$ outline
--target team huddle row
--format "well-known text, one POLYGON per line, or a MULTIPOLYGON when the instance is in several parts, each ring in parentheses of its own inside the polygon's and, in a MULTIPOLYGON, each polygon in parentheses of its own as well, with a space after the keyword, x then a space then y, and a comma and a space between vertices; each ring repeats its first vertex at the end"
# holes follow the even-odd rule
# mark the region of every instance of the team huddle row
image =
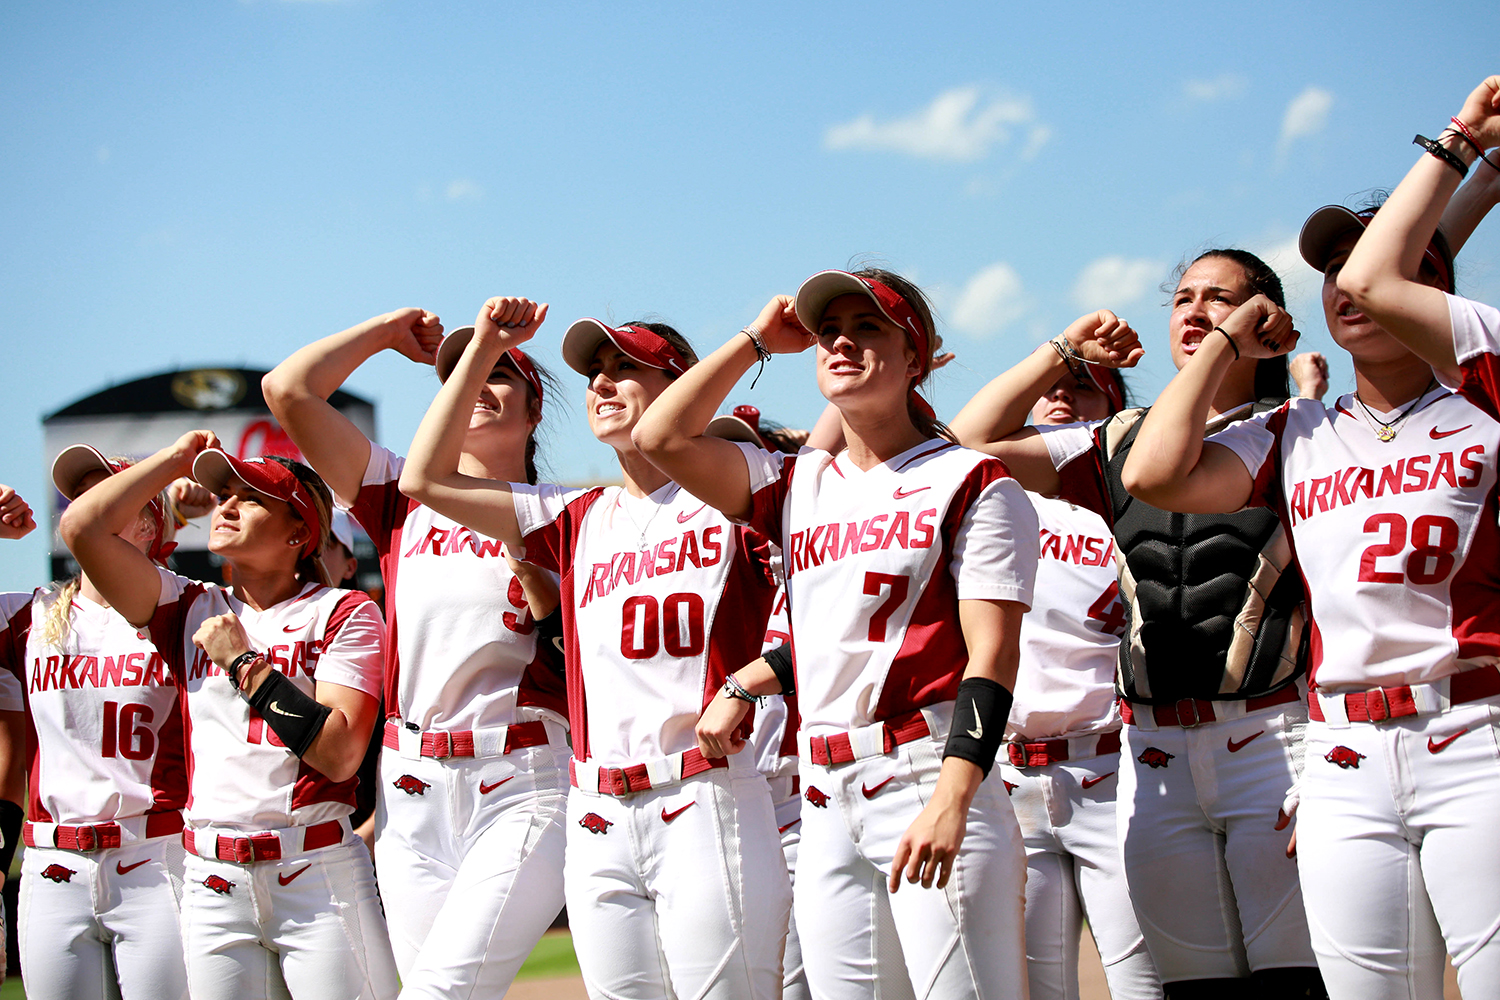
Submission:
MULTIPOLYGON (((524 298, 490 298, 472 326, 450 332, 419 308, 387 313, 300 349, 264 378, 265 399, 307 461, 231 457, 203 430, 135 463, 73 446, 52 467, 80 577, 33 593, 0 595, 4 841, 25 841, 19 944, 30 997, 499 997, 564 902, 585 984, 593 998, 1076 998, 1079 937, 1086 917, 1115 997, 1440 997, 1445 953, 1466 996, 1500 996, 1500 507, 1500 310, 1455 294, 1453 255, 1500 196, 1500 76, 1476 89, 1382 207, 1318 209, 1302 229, 1301 254, 1321 272, 1328 331, 1353 360, 1357 390, 1333 402, 1288 397, 1287 357, 1299 338, 1274 271, 1249 252, 1213 249, 1180 270, 1168 340, 1178 374, 1149 409, 1130 408, 1121 374, 1145 353, 1134 328, 1108 310, 1086 315, 989 384, 944 425, 918 391, 946 358, 922 291, 888 270, 818 272, 704 359, 669 325, 578 320, 561 337, 562 359, 583 378, 590 429, 617 454, 623 486, 580 489, 537 483, 535 435, 557 385, 521 348, 543 328, 548 307, 524 298), (404 458, 371 442, 327 400, 362 363, 385 349, 435 367, 443 383, 404 458), (718 413, 742 375, 812 347, 827 412, 806 436, 761 426, 753 407, 718 413), (387 606, 336 586, 334 510, 358 520, 380 553, 387 606), (175 528, 202 513, 231 586, 188 580, 167 568, 175 528), (350 824, 358 765, 376 724, 383 726, 373 861, 350 824)), ((26 501, 0 487, 0 538, 34 527, 26 501)))

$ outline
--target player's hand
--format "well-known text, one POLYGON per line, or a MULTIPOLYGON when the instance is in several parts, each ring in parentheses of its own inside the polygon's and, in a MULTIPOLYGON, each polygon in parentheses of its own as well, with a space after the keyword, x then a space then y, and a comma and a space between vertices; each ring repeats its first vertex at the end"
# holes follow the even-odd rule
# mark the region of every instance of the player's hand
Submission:
POLYGON ((238 657, 251 649, 252 645, 238 617, 232 611, 206 619, 193 635, 194 644, 205 652, 220 669, 224 669, 238 657))
MULTIPOLYGON (((1282 805, 1278 810, 1278 817, 1273 830, 1281 831, 1290 826, 1297 811, 1300 801, 1300 786, 1295 784, 1287 792, 1282 805)), ((1294 828, 1285 851, 1286 855, 1289 859, 1295 858, 1297 836, 1294 828)))
POLYGON ((217 498, 208 490, 189 477, 180 477, 168 486, 168 496, 175 510, 183 521, 204 516, 212 512, 217 505, 217 498))
POLYGON ((219 440, 211 430, 191 430, 183 435, 166 450, 181 464, 183 476, 190 474, 193 461, 204 450, 221 447, 219 440))
POLYGON ((19 539, 30 533, 36 526, 33 511, 20 495, 8 486, 0 485, 0 539, 19 539))
POLYGON ((1301 334, 1294 328, 1292 316, 1263 294, 1256 294, 1237 308, 1219 326, 1233 341, 1242 357, 1267 358, 1289 353, 1297 344, 1301 334))
POLYGON ((949 880, 966 832, 967 805, 961 800, 946 794, 941 780, 934 795, 902 836, 893 858, 888 887, 891 893, 898 891, 902 878, 911 883, 920 882, 924 888, 944 888, 949 880))
POLYGON ((1145 354, 1137 333, 1127 322, 1108 309, 1087 314, 1077 319, 1066 328, 1063 334, 1078 355, 1086 361, 1112 368, 1126 368, 1135 366, 1145 354))
POLYGON ((1466 123, 1482 145, 1488 150, 1500 145, 1500 75, 1491 75, 1470 93, 1457 117, 1466 123))
POLYGON ((1288 366, 1290 374, 1297 388, 1299 396, 1319 400, 1323 398, 1329 387, 1329 368, 1327 358, 1319 352, 1305 352, 1292 358, 1288 366))
POLYGON ((442 341, 444 329, 438 316, 430 311, 411 307, 390 311, 369 321, 384 331, 388 348, 418 363, 430 365, 435 364, 437 351, 442 341))
POLYGON ((751 325, 759 331, 763 345, 773 354, 794 354, 806 350, 816 342, 816 336, 804 328, 796 316, 793 297, 786 295, 777 295, 770 300, 751 325))
POLYGON ((751 706, 748 702, 719 693, 705 708, 695 727, 695 734, 700 752, 707 758, 719 758, 737 753, 745 747, 746 741, 735 734, 751 706))
POLYGON ((487 300, 481 308, 475 322, 476 339, 490 340, 498 339, 506 350, 521 345, 532 338, 544 321, 548 311, 547 303, 538 304, 523 297, 497 297, 487 300))

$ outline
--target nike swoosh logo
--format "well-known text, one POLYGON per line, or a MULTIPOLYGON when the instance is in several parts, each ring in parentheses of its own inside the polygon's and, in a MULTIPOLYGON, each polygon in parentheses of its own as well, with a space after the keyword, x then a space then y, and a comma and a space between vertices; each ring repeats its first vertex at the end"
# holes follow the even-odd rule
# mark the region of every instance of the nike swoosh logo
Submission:
POLYGON ((1098 784, 1116 773, 1112 771, 1092 778, 1086 778, 1081 781, 1082 788, 1086 790, 1098 784))
POLYGON ((1466 728, 1439 742, 1435 742, 1429 736, 1428 745, 1428 749, 1430 753, 1435 754, 1440 752, 1469 730, 1466 728))
POLYGON ((1431 428, 1428 435, 1434 440, 1440 440, 1449 436, 1459 433, 1472 427, 1472 423, 1453 430, 1440 432, 1436 427, 1431 428))
POLYGON ((268 710, 292 719, 300 719, 304 716, 288 712, 280 708, 278 702, 273 701, 268 706, 268 710))
POLYGON ((285 886, 289 884, 312 866, 310 864, 288 875, 286 874, 278 875, 278 881, 281 886, 285 886))
POLYGON ((801 822, 800 818, 784 826, 778 827, 778 833, 783 834, 792 827, 801 822))
POLYGON ((707 505, 704 504, 689 512, 681 512, 677 514, 677 520, 679 524, 684 524, 698 515, 707 505))
POLYGON ((117 861, 116 869, 118 875, 125 875, 137 868, 150 862, 149 858, 129 865, 125 865, 117 861))
POLYGON ((516 776, 512 775, 504 778, 492 784, 486 784, 481 781, 479 789, 481 795, 485 795, 511 780, 516 776))
POLYGON ((309 622, 296 625, 283 627, 283 632, 288 634, 303 631, 313 622, 309 621, 309 622))
POLYGON ((866 799, 872 799, 882 789, 896 777, 892 775, 875 785, 873 788, 867 785, 862 784, 861 791, 866 799))
POLYGON ((975 739, 983 739, 983 734, 982 721, 979 716, 977 709, 977 705, 971 698, 971 710, 973 711, 975 719, 975 728, 967 731, 970 736, 975 739))
POLYGON ((930 488, 926 486, 908 491, 905 491, 899 487, 894 490, 893 495, 893 499, 903 499, 930 488))
POLYGON ((1265 730, 1262 730, 1240 741, 1236 741, 1231 738, 1227 740, 1227 748, 1230 753, 1236 753, 1253 740, 1264 734, 1265 730))
POLYGON ((670 823, 688 809, 695 805, 695 802, 690 802, 685 805, 669 813, 664 806, 661 812, 661 817, 664 823, 670 823))

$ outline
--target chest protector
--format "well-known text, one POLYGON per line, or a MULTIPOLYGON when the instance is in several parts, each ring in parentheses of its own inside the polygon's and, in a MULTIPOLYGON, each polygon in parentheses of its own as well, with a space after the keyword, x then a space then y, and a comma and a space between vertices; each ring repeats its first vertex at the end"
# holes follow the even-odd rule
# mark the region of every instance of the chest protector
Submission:
MULTIPOLYGON (((1127 631, 1119 649, 1119 688, 1129 700, 1150 704, 1171 704, 1185 698, 1239 700, 1269 694, 1293 682, 1306 669, 1307 639, 1303 585, 1282 522, 1273 510, 1253 507, 1231 514, 1178 514, 1161 510, 1131 497, 1122 486, 1121 471, 1146 409, 1122 411, 1100 428, 1104 477, 1120 565, 1121 598, 1127 613, 1127 631)), ((1212 434, 1234 420, 1277 407, 1278 401, 1263 401, 1210 422, 1205 434, 1212 434)))

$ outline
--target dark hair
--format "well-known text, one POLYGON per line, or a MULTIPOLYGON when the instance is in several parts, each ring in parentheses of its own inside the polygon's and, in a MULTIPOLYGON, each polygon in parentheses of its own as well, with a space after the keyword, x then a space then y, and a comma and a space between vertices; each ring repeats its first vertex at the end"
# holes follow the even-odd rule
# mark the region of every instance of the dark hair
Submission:
MULTIPOLYGON (((536 459, 539 448, 538 437, 543 423, 539 422, 531 429, 526 440, 524 457, 526 482, 535 486, 540 480, 536 459)), ((544 366, 532 355, 526 352, 518 352, 525 356, 535 371, 544 388, 545 394, 555 400, 563 397, 564 389, 549 369, 544 366)), ((536 397, 535 390, 523 376, 521 380, 526 389, 526 394, 529 407, 540 408, 543 402, 536 397)), ((502 354, 502 362, 506 358, 502 354)))
MULTIPOLYGON (((1180 264, 1173 274, 1172 281, 1173 287, 1191 266, 1206 258, 1220 258, 1239 265, 1252 294, 1263 294, 1283 310, 1287 307, 1282 281, 1273 268, 1255 254, 1236 248, 1215 248, 1202 252, 1191 261, 1180 264)), ((1256 399, 1287 400, 1291 395, 1287 355, 1283 354, 1274 357, 1261 359, 1256 365, 1253 392, 1256 399)))
MULTIPOLYGON (((310 555, 300 555, 296 564, 297 577, 304 581, 317 581, 331 586, 322 569, 319 557, 329 538, 333 502, 330 490, 318 474, 305 464, 282 456, 266 455, 266 460, 276 462, 289 470, 309 492, 320 523, 307 526, 316 539, 310 555)), ((296 508, 288 505, 294 516, 298 516, 296 508)))
MULTIPOLYGON (((900 275, 882 267, 868 266, 852 272, 857 276, 879 282, 899 294, 915 312, 927 333, 929 342, 929 356, 925 361, 923 374, 915 379, 910 388, 917 389, 927 384, 931 376, 930 359, 942 347, 942 339, 937 331, 932 308, 929 301, 920 288, 900 275)), ((927 438, 938 437, 957 442, 951 431, 941 420, 919 408, 915 392, 909 392, 907 398, 908 415, 915 428, 927 438)), ((909 332, 906 339, 911 342, 909 332)))
MULTIPOLYGON (((651 331, 664 339, 677 351, 690 367, 698 363, 699 358, 689 341, 672 326, 660 322, 632 321, 623 326, 638 326, 651 331)), ((676 375, 668 370, 667 374, 670 379, 675 379, 676 375)))

